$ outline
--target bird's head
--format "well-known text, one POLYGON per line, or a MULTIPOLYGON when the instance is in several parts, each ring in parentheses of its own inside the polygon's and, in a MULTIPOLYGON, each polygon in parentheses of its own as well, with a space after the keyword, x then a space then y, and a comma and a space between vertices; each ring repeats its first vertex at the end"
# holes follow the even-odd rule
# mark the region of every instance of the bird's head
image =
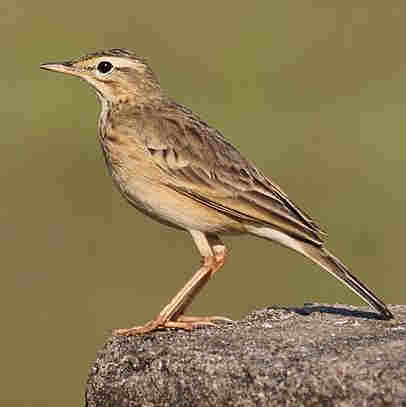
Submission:
POLYGON ((81 57, 68 61, 56 63, 45 63, 40 66, 42 69, 64 73, 76 76, 88 82, 96 91, 101 101, 107 100, 112 103, 116 103, 123 100, 137 103, 141 103, 162 97, 162 92, 158 80, 145 60, 137 56, 134 52, 124 49, 111 49, 103 51, 91 53, 81 57))

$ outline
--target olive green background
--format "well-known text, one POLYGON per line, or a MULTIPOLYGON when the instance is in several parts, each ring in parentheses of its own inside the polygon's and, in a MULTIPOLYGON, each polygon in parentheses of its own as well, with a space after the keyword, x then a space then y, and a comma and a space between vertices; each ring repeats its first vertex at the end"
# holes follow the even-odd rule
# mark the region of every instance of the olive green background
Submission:
MULTIPOLYGON (((405 2, 252 1, 243 6, 231 1, 177 2, 104 1, 36 2, 27 1, 4 1, 0 7, 1 69, 1 149, 1 288, 0 307, 2 311, 0 406, 83 406, 85 379, 97 352, 112 329, 143 323, 152 318, 198 267, 199 257, 188 235, 161 225, 140 214, 123 201, 107 175, 96 137, 98 103, 90 88, 78 79, 39 70, 39 63, 65 60, 97 49, 128 46, 147 58, 174 99, 192 108, 220 130, 329 231, 329 247, 388 303, 405 303, 405 211, 406 57, 406 7, 405 2)), ((257 308, 275 304, 297 306, 309 301, 360 304, 360 300, 341 284, 298 255, 263 240, 247 237, 224 238, 230 250, 229 262, 193 305, 194 314, 217 314, 238 318, 257 308)))

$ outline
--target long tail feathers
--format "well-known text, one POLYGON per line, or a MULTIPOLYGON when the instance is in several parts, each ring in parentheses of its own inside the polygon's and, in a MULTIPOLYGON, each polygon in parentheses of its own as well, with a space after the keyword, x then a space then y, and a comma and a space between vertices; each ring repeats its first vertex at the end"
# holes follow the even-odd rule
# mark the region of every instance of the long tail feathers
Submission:
POLYGON ((370 289, 351 273, 343 263, 326 249, 322 247, 315 247, 305 242, 303 254, 339 280, 359 296, 367 303, 376 309, 381 314, 382 318, 386 320, 393 319, 394 317, 387 307, 370 289))
POLYGON ((322 246, 312 242, 304 242, 281 231, 267 227, 252 225, 246 225, 246 228, 249 233, 277 242, 302 254, 331 274, 347 286, 367 303, 376 309, 380 313, 382 318, 388 320, 394 318, 392 313, 388 309, 386 305, 366 286, 352 274, 348 269, 341 261, 322 246))

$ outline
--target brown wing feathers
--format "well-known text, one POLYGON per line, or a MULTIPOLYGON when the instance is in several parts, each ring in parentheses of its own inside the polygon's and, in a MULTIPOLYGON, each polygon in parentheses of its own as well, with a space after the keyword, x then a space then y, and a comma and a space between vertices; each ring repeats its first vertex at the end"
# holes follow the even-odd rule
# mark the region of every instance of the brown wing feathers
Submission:
POLYGON ((273 226, 287 233, 316 244, 321 244, 323 232, 312 219, 289 200, 284 192, 244 158, 221 134, 190 113, 186 121, 184 115, 175 116, 172 109, 169 117, 159 114, 160 121, 149 119, 147 123, 158 123, 161 127, 160 131, 148 131, 143 125, 146 146, 156 164, 168 175, 167 185, 180 193, 185 194, 201 203, 224 213, 238 220, 273 226))

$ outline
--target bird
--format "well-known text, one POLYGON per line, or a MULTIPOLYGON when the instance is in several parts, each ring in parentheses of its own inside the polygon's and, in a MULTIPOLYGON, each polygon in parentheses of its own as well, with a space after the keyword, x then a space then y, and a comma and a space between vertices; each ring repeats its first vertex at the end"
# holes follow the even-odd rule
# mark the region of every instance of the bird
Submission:
POLYGON ((116 330, 116 334, 127 335, 144 334, 158 329, 171 328, 192 329, 200 326, 211 325, 224 318, 216 316, 196 317, 185 315, 187 308, 210 279, 225 263, 227 250, 219 236, 248 234, 275 242, 301 254, 341 281, 379 313, 379 319, 388 320, 394 317, 386 305, 335 256, 325 247, 326 233, 304 210, 299 208, 278 185, 253 164, 216 129, 191 110, 173 100, 161 86, 159 80, 146 59, 129 49, 115 48, 91 53, 67 61, 41 64, 40 68, 76 76, 85 81, 94 89, 101 105, 98 127, 98 137, 108 171, 123 197, 138 210, 163 224, 189 233, 201 255, 201 267, 154 319, 143 325, 116 330))

